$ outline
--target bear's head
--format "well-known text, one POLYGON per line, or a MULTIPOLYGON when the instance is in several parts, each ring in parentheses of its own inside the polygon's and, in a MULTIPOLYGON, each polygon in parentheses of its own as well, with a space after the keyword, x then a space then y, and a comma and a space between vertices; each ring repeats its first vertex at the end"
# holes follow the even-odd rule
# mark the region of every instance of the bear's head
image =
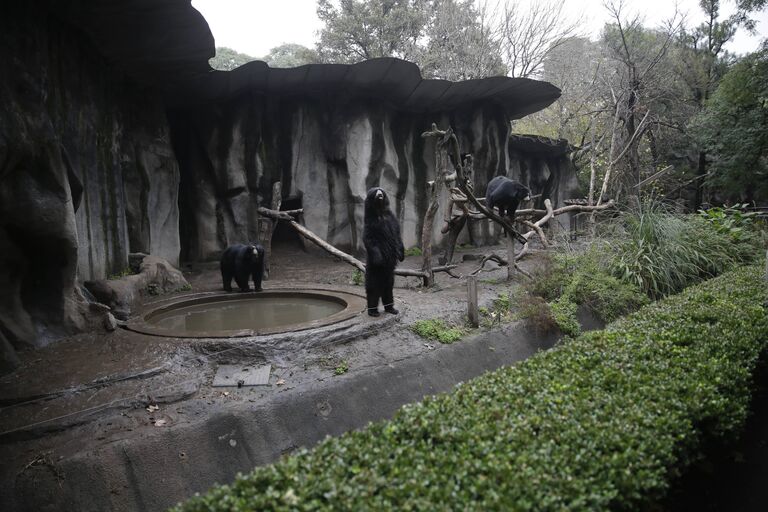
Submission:
POLYGON ((518 183, 518 188, 515 194, 516 198, 520 201, 526 201, 530 200, 531 192, 529 188, 523 185, 518 183))
POLYGON ((246 256, 248 260, 254 261, 258 259, 259 257, 259 251, 258 247, 254 244, 249 244, 245 256, 246 256))
POLYGON ((389 200, 385 191, 379 187, 375 187, 368 190, 365 202, 365 213, 366 217, 375 216, 380 216, 389 209, 389 200))

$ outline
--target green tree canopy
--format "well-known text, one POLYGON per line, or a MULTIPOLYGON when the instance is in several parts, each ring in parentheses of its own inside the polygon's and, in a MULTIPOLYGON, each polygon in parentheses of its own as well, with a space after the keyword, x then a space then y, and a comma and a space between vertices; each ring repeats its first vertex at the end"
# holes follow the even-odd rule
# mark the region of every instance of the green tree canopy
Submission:
POLYGON ((276 68, 289 68, 296 67, 308 64, 318 63, 320 61, 319 57, 315 51, 302 45, 293 43, 287 43, 276 47, 272 48, 268 54, 261 59, 271 67, 276 68))
POLYGON ((751 54, 740 61, 725 75, 704 109, 692 122, 691 130, 695 133, 699 143, 705 149, 710 160, 710 174, 706 182, 727 199, 741 201, 768 200, 768 45, 764 45, 761 51, 751 54))
POLYGON ((323 62, 350 63, 378 57, 397 57, 411 61, 415 56, 418 42, 426 30, 428 0, 340 0, 337 5, 329 0, 317 0, 317 16, 325 25, 320 34, 320 40, 317 46, 319 54, 323 62))
POLYGON ((257 59, 246 54, 240 53, 228 47, 216 47, 216 56, 208 61, 212 68, 216 70, 230 71, 250 61, 256 60, 257 59))

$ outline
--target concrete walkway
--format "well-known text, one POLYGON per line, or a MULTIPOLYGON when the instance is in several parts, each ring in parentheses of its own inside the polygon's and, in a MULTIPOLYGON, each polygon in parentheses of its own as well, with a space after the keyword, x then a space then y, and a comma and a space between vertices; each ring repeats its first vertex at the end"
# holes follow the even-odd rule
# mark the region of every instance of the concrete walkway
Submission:
MULTIPOLYGON (((176 413, 199 418, 169 428, 144 430, 140 434, 109 442, 91 450, 84 440, 86 432, 69 430, 57 435, 59 444, 71 442, 82 449, 73 449, 67 456, 25 451, 29 462, 19 469, 18 464, 3 464, 1 501, 7 511, 22 510, 162 510, 218 483, 230 482, 236 474, 273 461, 299 447, 310 447, 328 435, 335 436, 364 426, 369 422, 391 417, 402 405, 420 400, 424 396, 448 391, 457 384, 504 365, 512 364, 551 346, 554 340, 532 336, 516 325, 508 325, 453 344, 364 371, 358 371, 321 382, 309 380, 261 400, 251 399, 213 402, 207 406, 201 399, 174 404, 176 413)), ((5 461, 24 461, 25 443, 0 446, 0 457, 5 461)), ((88 428, 96 437, 103 421, 121 421, 105 419, 88 428)), ((249 390, 233 388, 228 394, 248 396, 249 390)))

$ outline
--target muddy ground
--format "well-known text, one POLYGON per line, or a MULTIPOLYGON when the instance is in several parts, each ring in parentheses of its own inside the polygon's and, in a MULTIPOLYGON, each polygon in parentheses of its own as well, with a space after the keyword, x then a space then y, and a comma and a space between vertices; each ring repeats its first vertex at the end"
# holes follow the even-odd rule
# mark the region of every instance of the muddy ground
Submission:
MULTIPOLYGON (((328 388, 344 393, 343 385, 384 370, 398 372, 411 366, 422 372, 419 361, 439 361, 442 350, 448 359, 473 357, 456 350, 470 350, 427 340, 416 335, 408 328, 418 319, 437 318, 464 325, 466 315, 466 280, 439 273, 435 287, 424 290, 418 278, 396 278, 395 298, 400 314, 371 318, 362 312, 353 319, 346 336, 336 336, 332 343, 294 352, 289 349, 264 356, 257 352, 236 350, 239 341, 218 344, 216 340, 195 340, 150 336, 119 328, 115 331, 83 334, 38 351, 23 353, 21 368, 0 379, 0 450, 6 478, 0 496, 9 503, 25 494, 25 486, 35 487, 42 470, 61 485, 66 479, 64 462, 90 453, 159 435, 172 435, 225 411, 256 411, 328 388), (269 385, 243 388, 215 388, 211 385, 218 365, 225 363, 272 364, 269 385)), ((287 287, 326 288, 364 294, 363 286, 354 284, 352 267, 312 248, 302 251, 277 247, 272 258, 272 271, 264 289, 287 287)), ((536 352, 537 344, 529 345, 521 324, 497 324, 486 318, 480 329, 470 331, 468 337, 493 339, 496 344, 519 338, 520 349, 512 347, 515 360, 536 352)), ((488 306, 501 294, 515 293, 518 284, 506 280, 507 271, 490 262, 491 271, 480 273, 478 291, 480 305, 488 306)), ((193 289, 178 296, 221 290, 220 277, 216 263, 182 268, 193 289)), ((460 262, 456 272, 464 276, 478 267, 480 255, 493 251, 503 254, 503 246, 492 248, 459 250, 454 259, 460 262)), ((520 265, 529 272, 541 260, 535 253, 520 265)), ((405 268, 420 268, 421 256, 411 256, 401 266, 405 268)), ((250 452, 250 462, 270 460, 250 452)), ((341 424, 354 428, 357 424, 344 419, 341 424)), ((138 508, 154 509, 151 500, 138 508)), ((320 405, 314 415, 327 416, 320 405)), ((158 301, 158 297, 147 297, 146 303, 158 301)), ((124 503, 125 508, 136 506, 136 502, 124 503)), ((484 371, 480 362, 476 372, 484 371)))

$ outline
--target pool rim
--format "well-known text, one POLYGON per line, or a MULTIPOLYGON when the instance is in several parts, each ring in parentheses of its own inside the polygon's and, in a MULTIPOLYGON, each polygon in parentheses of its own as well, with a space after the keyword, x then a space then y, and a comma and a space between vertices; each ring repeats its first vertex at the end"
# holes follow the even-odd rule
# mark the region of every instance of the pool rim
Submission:
POLYGON ((336 324, 355 317, 366 310, 367 304, 364 295, 345 291, 309 288, 278 288, 274 289, 266 289, 260 292, 213 292, 181 296, 146 304, 144 310, 138 315, 126 322, 125 327, 132 331, 149 335, 170 338, 234 338, 267 336, 276 334, 298 332, 336 324), (148 322, 150 318, 177 309, 202 304, 240 300, 257 299, 261 297, 295 297, 299 295, 308 298, 324 300, 344 305, 342 310, 325 317, 307 322, 294 323, 266 329, 252 329, 205 331, 199 331, 192 333, 185 331, 159 328, 148 322))

